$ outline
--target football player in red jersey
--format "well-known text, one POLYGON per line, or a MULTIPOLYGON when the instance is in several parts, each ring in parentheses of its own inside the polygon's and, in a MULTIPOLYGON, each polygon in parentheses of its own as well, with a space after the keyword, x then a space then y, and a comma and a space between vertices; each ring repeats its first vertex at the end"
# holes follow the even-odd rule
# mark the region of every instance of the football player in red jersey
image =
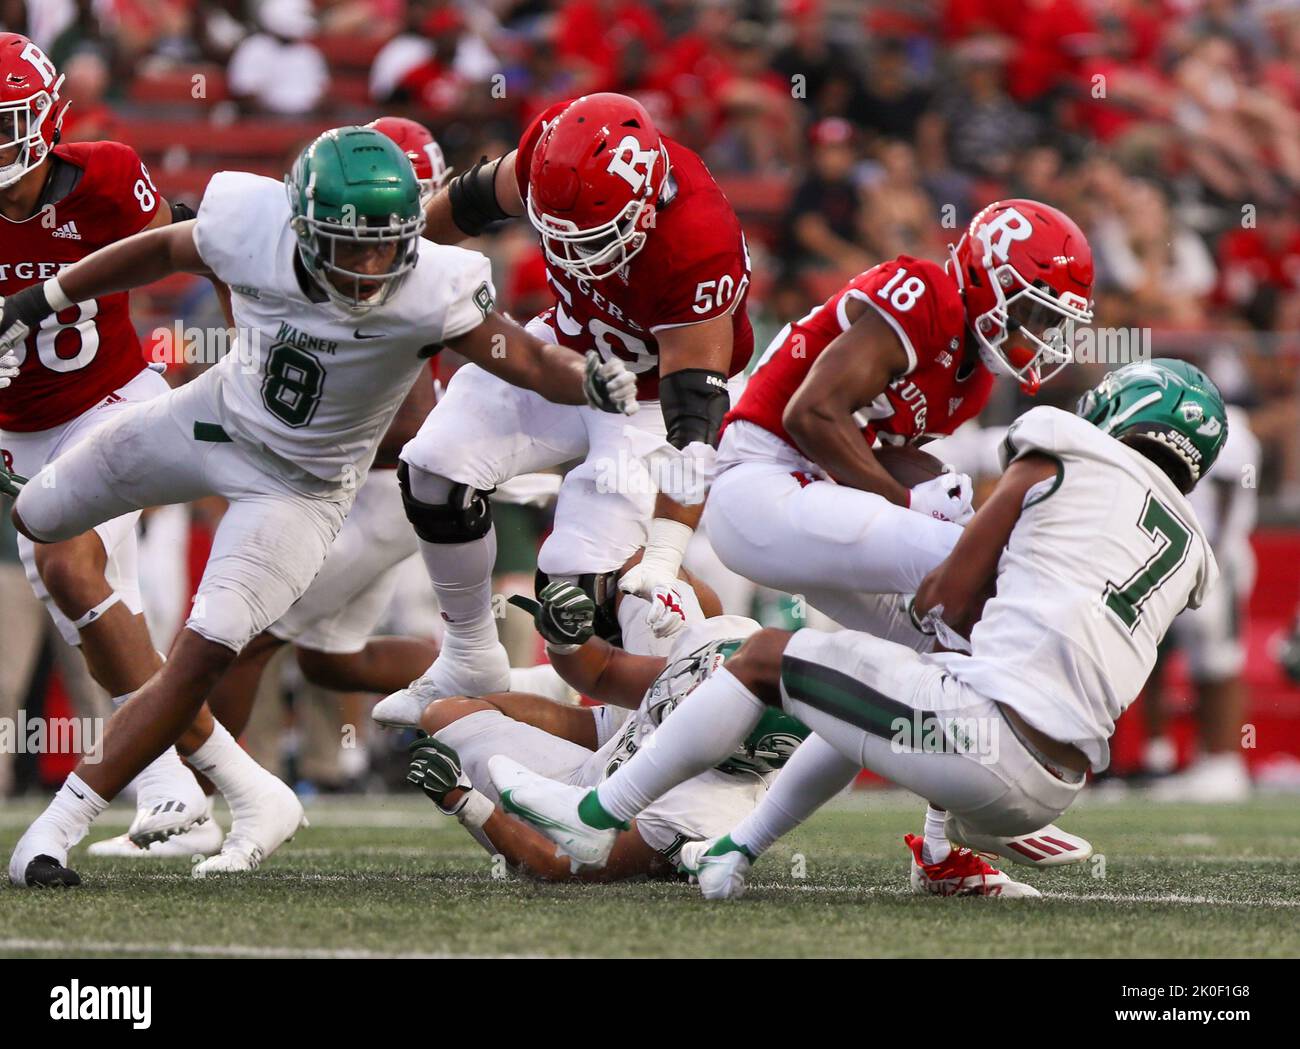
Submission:
POLYGON ((916 444, 948 433, 983 410, 998 374, 1014 377, 1031 394, 1069 361, 1067 324, 1089 322, 1093 267, 1087 239, 1069 217, 1044 203, 1018 199, 992 203, 976 216, 944 266, 904 255, 861 273, 820 306, 779 333, 750 377, 744 394, 727 418, 705 516, 714 548, 727 567, 759 583, 799 595, 847 627, 890 633, 878 617, 898 602, 881 603, 877 594, 912 594, 925 575, 948 554, 971 512, 969 478, 949 473, 907 490, 886 472, 871 451, 873 443, 916 444))
MULTIPOLYGON (((59 144, 59 127, 68 102, 59 95, 63 79, 43 51, 24 36, 0 33, 0 294, 5 298, 49 278, 104 245, 194 214, 183 205, 168 206, 133 148, 114 141, 59 144)), ((67 307, 39 323, 10 356, 14 364, 0 372, 0 485, 6 476, 30 477, 131 405, 169 391, 166 381, 146 364, 123 291, 67 307)), ((39 545, 20 535, 20 552, 30 580, 66 641, 81 648, 92 675, 120 707, 162 664, 145 624, 137 574, 136 513, 121 516, 66 542, 39 545)), ((170 747, 135 779, 138 812, 130 833, 146 845, 179 818, 188 824, 208 803, 195 778, 170 747)), ((221 843, 221 830, 207 818, 175 840, 184 855, 216 852, 221 843)), ((206 728, 213 721, 205 708, 198 721, 206 728)), ((184 736, 180 748, 188 753, 195 741, 184 736)))
POLYGON ((651 600, 650 619, 625 613, 623 643, 647 653, 683 624, 672 587, 700 511, 656 491, 641 454, 665 443, 684 452, 678 465, 709 463, 728 401, 727 378, 744 368, 752 351, 753 334, 744 309, 750 270, 744 236, 732 208, 697 154, 658 133, 644 107, 628 96, 602 92, 555 105, 532 122, 516 150, 455 176, 427 209, 426 237, 451 244, 480 233, 494 221, 525 214, 540 234, 555 305, 531 320, 528 330, 572 348, 624 360, 638 378, 638 395, 647 410, 611 424, 584 410, 555 406, 499 382, 479 368, 463 368, 402 458, 407 503, 446 623, 443 653, 425 675, 376 706, 375 718, 385 724, 414 725, 428 702, 445 695, 480 694, 506 687, 508 666, 492 613, 490 583, 495 543, 485 495, 511 476, 583 459, 566 477, 557 502, 554 530, 539 552, 538 569, 547 576, 579 581, 593 593, 610 593, 620 565, 641 545, 647 548, 641 564, 621 576, 620 588, 651 600))

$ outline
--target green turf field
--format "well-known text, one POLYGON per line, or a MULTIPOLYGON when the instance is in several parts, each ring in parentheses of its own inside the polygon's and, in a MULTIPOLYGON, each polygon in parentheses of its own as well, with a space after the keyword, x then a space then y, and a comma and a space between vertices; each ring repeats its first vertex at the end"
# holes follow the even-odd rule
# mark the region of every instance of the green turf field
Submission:
MULTIPOLYGON (((950 956, 955 949, 974 956, 1300 956, 1300 808, 1293 797, 1266 798, 1245 807, 1156 806, 1133 798, 1080 804, 1062 823, 1091 839, 1104 859, 1052 872, 1015 868, 1049 897, 1041 900, 923 899, 908 895, 902 833, 919 829, 921 806, 908 795, 871 793, 842 799, 768 855, 753 873, 750 894, 741 901, 707 904, 686 884, 630 884, 614 887, 541 885, 494 875, 492 862, 455 823, 441 819, 421 798, 357 798, 316 803, 309 809, 313 825, 252 875, 195 882, 185 861, 92 861, 73 853, 86 886, 63 894, 0 889, 0 955, 88 955, 317 957, 407 955, 601 955, 950 956)), ((26 804, 0 807, 0 848, 4 858, 37 808, 26 804)), ((132 813, 117 806, 104 819, 104 830, 122 831, 132 813)))

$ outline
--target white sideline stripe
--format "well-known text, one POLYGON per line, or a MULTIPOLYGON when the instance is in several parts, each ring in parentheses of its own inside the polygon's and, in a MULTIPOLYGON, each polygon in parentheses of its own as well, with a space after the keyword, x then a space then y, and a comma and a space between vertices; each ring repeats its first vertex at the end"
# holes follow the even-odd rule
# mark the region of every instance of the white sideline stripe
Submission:
POLYGON ((466 953, 384 952, 361 949, 316 947, 286 948, 249 945, 192 945, 180 943, 120 943, 108 941, 92 941, 12 938, 0 940, 0 952, 30 950, 124 954, 145 954, 221 956, 294 959, 353 959, 454 960, 474 958, 550 958, 555 956, 536 954, 488 954, 478 955, 466 953))
MULTIPOLYGON (((1276 908, 1300 908, 1300 900, 1273 898, 1235 900, 1206 896, 1108 893, 1091 894, 1059 892, 1036 885, 1043 894, 1041 898, 1046 901, 1162 904, 1175 904, 1205 906, 1234 906, 1276 908)), ((908 889, 890 890, 872 886, 858 886, 802 885, 789 882, 758 882, 749 884, 749 888, 769 890, 793 890, 798 892, 874 896, 907 897, 913 895, 908 889)))

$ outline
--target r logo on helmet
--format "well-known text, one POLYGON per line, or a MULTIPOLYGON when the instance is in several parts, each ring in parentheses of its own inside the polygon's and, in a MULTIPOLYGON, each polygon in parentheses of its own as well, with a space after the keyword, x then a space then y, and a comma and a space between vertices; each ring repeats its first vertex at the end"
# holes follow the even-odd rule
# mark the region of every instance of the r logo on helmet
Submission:
POLYGON ((634 193, 640 194, 646 182, 650 180, 658 153, 655 149, 642 150, 636 136, 626 135, 614 150, 607 169, 609 173, 616 174, 628 182, 634 193), (645 169, 644 175, 638 170, 643 164, 645 169), (630 154, 630 162, 624 159, 625 154, 630 154))
POLYGON ((21 57, 30 63, 39 73, 46 89, 52 84, 57 76, 57 72, 52 62, 36 44, 29 42, 22 50, 21 57))
POLYGON ((1010 246, 1013 242, 1027 240, 1032 236, 1033 230, 1031 223, 1020 212, 1013 208, 1007 208, 992 219, 980 225, 976 232, 984 247, 983 265, 987 267, 991 265, 994 258, 1000 263, 1008 262, 1010 246))

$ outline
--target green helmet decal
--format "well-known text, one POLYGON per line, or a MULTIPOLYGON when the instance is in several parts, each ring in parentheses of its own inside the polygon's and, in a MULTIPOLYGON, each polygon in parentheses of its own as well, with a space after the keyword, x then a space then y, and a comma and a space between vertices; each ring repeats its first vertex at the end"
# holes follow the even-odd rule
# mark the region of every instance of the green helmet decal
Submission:
POLYGON ((420 202, 419 188, 411 163, 392 140, 371 128, 343 127, 326 131, 302 151, 285 180, 301 261, 328 298, 349 310, 365 310, 385 303, 416 265, 425 218, 420 202))
POLYGON ((1158 358, 1126 365, 1106 375, 1097 386, 1083 395, 1076 409, 1078 415, 1167 468, 1175 484, 1186 495, 1210 469, 1227 438, 1227 419, 1223 400, 1216 386, 1202 371, 1183 360, 1158 358))

